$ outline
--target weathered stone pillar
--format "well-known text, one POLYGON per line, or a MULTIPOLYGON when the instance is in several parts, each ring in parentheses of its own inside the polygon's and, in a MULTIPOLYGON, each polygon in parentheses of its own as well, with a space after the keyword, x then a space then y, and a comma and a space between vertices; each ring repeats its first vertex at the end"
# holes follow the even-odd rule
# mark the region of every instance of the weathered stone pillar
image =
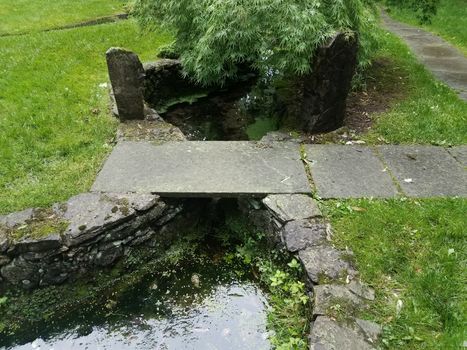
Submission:
POLYGON ((303 100, 301 113, 303 124, 303 129, 310 132, 325 132, 334 130, 342 126, 344 120, 346 108, 346 99, 350 90, 352 79, 355 73, 357 63, 358 43, 357 36, 346 33, 339 33, 330 40, 328 44, 321 47, 317 52, 313 60, 312 72, 303 78, 303 100))
POLYGON ((110 48, 106 53, 106 57, 109 75, 118 112, 118 116, 121 121, 128 120, 141 119, 145 119, 144 106, 143 90, 144 78, 144 71, 143 66, 137 55, 130 51, 120 48, 110 48))

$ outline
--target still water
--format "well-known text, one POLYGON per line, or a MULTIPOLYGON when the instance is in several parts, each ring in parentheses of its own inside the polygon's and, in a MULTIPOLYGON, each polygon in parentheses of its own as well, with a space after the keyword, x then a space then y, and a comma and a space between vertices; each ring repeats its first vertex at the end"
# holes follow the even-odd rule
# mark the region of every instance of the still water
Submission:
POLYGON ((232 141, 245 140, 259 140, 270 131, 278 130, 280 126, 280 120, 283 113, 276 100, 276 90, 268 82, 261 80, 257 82, 255 81, 244 82, 228 89, 218 91, 193 103, 182 103, 172 107, 162 115, 165 120, 179 127, 189 140, 228 140, 232 141))
POLYGON ((222 266, 212 264, 180 271, 175 271, 156 278, 149 278, 129 292, 114 305, 109 301, 109 311, 103 315, 88 315, 77 322, 71 317, 69 323, 47 333, 26 341, 19 339, 15 344, 5 348, 18 350, 29 349, 54 350, 69 349, 109 349, 113 350, 128 349, 197 349, 201 350, 220 349, 224 350, 271 349, 266 328, 267 299, 265 295, 252 280, 235 278, 225 272, 222 266))

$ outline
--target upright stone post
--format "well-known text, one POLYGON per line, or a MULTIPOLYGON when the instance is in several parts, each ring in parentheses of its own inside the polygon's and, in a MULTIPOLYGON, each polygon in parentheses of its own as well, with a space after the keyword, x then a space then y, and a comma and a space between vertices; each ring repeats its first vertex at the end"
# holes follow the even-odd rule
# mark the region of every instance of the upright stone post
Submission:
POLYGON ((110 48, 106 53, 106 57, 109 75, 118 112, 118 116, 121 121, 140 119, 145 119, 143 91, 144 81, 144 71, 143 66, 136 54, 121 48, 110 48))
POLYGON ((325 45, 320 48, 316 53, 313 60, 312 72, 303 78, 303 83, 302 108, 301 112, 303 125, 303 129, 310 132, 325 132, 335 130, 343 125, 346 109, 346 99, 350 90, 357 63, 358 41, 356 34, 342 33, 338 33, 325 45))

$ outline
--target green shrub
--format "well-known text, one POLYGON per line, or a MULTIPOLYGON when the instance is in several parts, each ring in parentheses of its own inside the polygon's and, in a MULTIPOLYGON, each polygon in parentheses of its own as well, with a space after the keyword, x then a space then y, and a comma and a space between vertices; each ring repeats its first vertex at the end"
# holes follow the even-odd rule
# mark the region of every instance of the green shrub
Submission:
POLYGON ((136 0, 132 7, 133 13, 143 26, 150 29, 162 24, 174 33, 176 51, 181 54, 181 58, 186 74, 195 80, 206 85, 222 82, 236 75, 240 66, 247 66, 264 72, 300 75, 310 72, 311 59, 317 48, 338 31, 356 33, 359 37, 361 45, 360 56, 360 65, 368 64, 369 52, 374 45, 371 29, 375 22, 372 0, 188 0, 136 0))

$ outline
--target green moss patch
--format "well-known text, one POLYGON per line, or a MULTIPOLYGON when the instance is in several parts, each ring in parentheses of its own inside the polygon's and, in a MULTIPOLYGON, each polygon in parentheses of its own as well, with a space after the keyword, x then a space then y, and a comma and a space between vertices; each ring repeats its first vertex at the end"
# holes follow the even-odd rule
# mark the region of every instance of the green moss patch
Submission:
POLYGON ((62 234, 67 229, 69 222, 60 218, 50 209, 35 210, 33 219, 26 221, 26 223, 22 225, 18 225, 10 229, 5 229, 8 237, 14 241, 18 241, 26 238, 33 239, 37 239, 44 238, 52 234, 62 234))

